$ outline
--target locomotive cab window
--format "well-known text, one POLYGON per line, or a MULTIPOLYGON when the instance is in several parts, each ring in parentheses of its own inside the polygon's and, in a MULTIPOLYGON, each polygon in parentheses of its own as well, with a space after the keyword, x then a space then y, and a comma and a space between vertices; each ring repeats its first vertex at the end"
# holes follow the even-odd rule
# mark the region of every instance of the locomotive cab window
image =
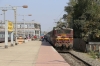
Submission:
POLYGON ((64 32, 68 34, 71 33, 71 30, 65 30, 64 32))

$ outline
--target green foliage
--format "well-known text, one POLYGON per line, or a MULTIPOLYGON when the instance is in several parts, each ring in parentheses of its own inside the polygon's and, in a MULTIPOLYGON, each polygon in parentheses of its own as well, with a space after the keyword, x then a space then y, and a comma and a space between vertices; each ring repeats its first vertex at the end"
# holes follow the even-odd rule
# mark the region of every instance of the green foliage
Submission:
POLYGON ((74 10, 73 6, 76 4, 75 0, 70 0, 70 2, 69 2, 67 7, 66 5, 64 10, 67 12, 66 17, 67 21, 66 22, 68 23, 68 27, 73 28, 73 24, 72 21, 73 23, 73 18, 72 14, 74 13, 73 8, 74 10))
POLYGON ((92 58, 97 59, 100 57, 100 53, 92 51, 90 51, 90 53, 88 54, 90 54, 92 58))
POLYGON ((70 0, 69 5, 67 6, 65 6, 65 10, 68 14, 67 15, 67 21, 69 25, 69 27, 73 27, 74 31, 74 37, 78 37, 84 39, 86 41, 88 40, 87 36, 88 38, 91 34, 91 39, 90 37, 91 40, 100 39, 100 4, 97 3, 100 3, 100 0, 95 1, 97 0, 77 0, 77 2, 74 0, 70 0))
POLYGON ((90 54, 92 58, 96 59, 96 55, 95 52, 91 51, 90 54))
POLYGON ((66 28, 67 26, 68 25, 64 22, 60 22, 62 21, 58 22, 56 27, 59 28, 63 29, 63 27, 66 28))

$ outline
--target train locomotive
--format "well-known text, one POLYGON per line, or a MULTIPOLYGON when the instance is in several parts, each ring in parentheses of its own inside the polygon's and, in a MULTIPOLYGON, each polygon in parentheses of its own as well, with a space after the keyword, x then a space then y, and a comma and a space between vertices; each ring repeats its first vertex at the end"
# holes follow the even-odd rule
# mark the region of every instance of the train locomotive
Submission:
POLYGON ((58 50, 67 50, 72 49, 73 45, 73 29, 69 28, 61 29, 52 28, 54 29, 47 34, 48 38, 47 40, 58 50))

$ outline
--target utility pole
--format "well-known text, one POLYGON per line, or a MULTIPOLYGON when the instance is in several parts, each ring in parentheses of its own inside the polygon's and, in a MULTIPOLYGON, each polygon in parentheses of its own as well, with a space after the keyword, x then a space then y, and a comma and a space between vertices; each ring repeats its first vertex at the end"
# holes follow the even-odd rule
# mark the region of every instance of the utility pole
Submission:
POLYGON ((17 7, 13 7, 15 19, 14 22, 15 20, 15 45, 17 45, 17 24, 16 19, 17 19, 16 15, 16 11, 17 7))
POLYGON ((4 12, 4 17, 5 29, 5 48, 8 48, 8 23, 9 22, 5 21, 5 11, 8 11, 5 9, 1 10, 4 12))
POLYGON ((17 21, 16 23, 17 18, 16 13, 17 7, 29 8, 28 7, 27 5, 19 6, 13 6, 9 5, 13 8, 14 12, 15 20, 15 45, 17 45, 17 36, 18 38, 17 31, 17 21))
MULTIPOLYGON (((24 28, 22 29, 24 29, 23 33, 24 31, 23 35, 24 33, 24 39, 25 37, 25 31, 26 33, 25 28, 25 16, 32 16, 32 14, 24 15, 20 15, 19 13, 19 16, 23 16, 23 18, 24 28)), ((28 33, 29 34, 29 31, 28 29, 28 33)), ((30 36, 28 35, 28 37, 30 36)))

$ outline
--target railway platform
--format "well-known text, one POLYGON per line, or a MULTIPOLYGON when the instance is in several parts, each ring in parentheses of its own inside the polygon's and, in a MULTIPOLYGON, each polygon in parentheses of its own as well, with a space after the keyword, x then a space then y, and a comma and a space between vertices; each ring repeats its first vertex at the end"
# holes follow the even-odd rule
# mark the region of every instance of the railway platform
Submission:
POLYGON ((61 56, 48 42, 42 42, 41 46, 39 50, 38 56, 36 62, 36 66, 70 66, 61 56))
POLYGON ((21 44, 16 45, 18 46, 10 47, 10 43, 7 45, 9 45, 8 48, 4 48, 4 43, 0 43, 0 66, 70 66, 57 52, 48 42, 34 41, 31 41, 21 44))

